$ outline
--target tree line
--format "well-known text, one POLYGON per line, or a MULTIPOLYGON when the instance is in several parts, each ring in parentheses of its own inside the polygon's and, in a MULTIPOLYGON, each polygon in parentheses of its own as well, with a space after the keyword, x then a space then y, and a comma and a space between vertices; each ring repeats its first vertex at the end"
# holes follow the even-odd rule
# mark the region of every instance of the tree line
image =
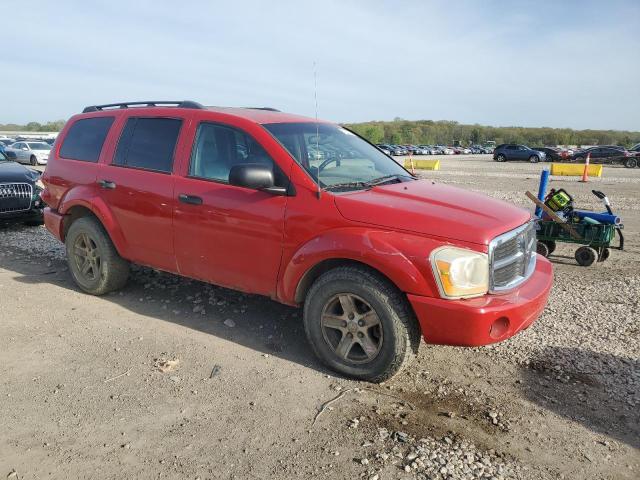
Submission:
POLYGON ((471 125, 450 121, 439 121, 425 120, 411 121, 397 118, 393 121, 374 121, 344 125, 373 143, 450 145, 459 140, 463 145, 478 144, 492 140, 498 143, 515 143, 533 146, 558 145, 620 145, 628 148, 640 141, 640 131, 599 130, 577 130, 562 128, 495 127, 476 124, 471 125))
MULTIPOLYGON (((463 124, 453 121, 438 121, 426 120, 410 121, 397 118, 392 121, 374 121, 344 125, 374 143, 409 144, 440 144, 449 145, 458 140, 463 144, 481 144, 486 141, 491 140, 499 143, 516 143, 534 146, 553 145, 620 145, 628 147, 640 142, 640 131, 599 130, 576 130, 565 128, 498 127, 463 124)), ((42 124, 38 122, 30 122, 24 125, 14 124, 0 124, 0 131, 40 131, 55 132, 60 131, 65 124, 65 120, 58 120, 42 124)))
POLYGON ((0 124, 0 131, 17 131, 42 132, 59 132, 63 127, 66 121, 64 120, 58 120, 49 122, 43 124, 38 122, 30 122, 23 125, 10 123, 8 124, 0 124))

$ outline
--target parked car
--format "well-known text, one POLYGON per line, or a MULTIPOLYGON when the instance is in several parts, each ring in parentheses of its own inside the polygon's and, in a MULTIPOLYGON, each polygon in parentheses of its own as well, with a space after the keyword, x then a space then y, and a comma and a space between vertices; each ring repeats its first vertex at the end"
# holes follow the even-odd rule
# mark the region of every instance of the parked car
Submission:
POLYGON ((634 156, 623 147, 615 146, 597 146, 579 150, 572 155, 572 160, 578 163, 584 163, 588 154, 590 157, 590 163, 615 164, 624 164, 627 159, 634 156))
POLYGON ((544 152, 547 159, 547 161, 562 161, 567 157, 562 155, 562 150, 556 147, 532 147, 532 149, 537 151, 544 152))
POLYGON ((0 224, 14 223, 19 222, 29 225, 40 225, 43 221, 43 205, 40 195, 42 184, 40 180, 40 173, 10 160, 4 153, 0 152, 0 224))
POLYGON ((544 309, 552 282, 552 264, 536 254, 536 231, 529 212, 508 203, 458 188, 417 178, 358 135, 337 125, 271 110, 204 107, 194 102, 154 102, 155 107, 120 104, 89 107, 68 121, 53 149, 43 178, 46 227, 65 244, 70 274, 80 289, 98 296, 125 286, 132 262, 250 293, 264 295, 288 305, 304 306, 302 322, 312 349, 326 365, 343 374, 377 383, 393 376, 412 358, 422 337, 429 343, 474 346, 499 342, 530 326, 544 309), (305 152, 312 146, 357 152, 358 156, 347 161, 333 157, 312 168, 305 152), (239 143, 248 155, 237 155, 239 143))
POLYGON ((5 149, 8 152, 15 154, 16 160, 20 163, 27 163, 34 166, 43 164, 47 164, 49 153, 52 146, 44 142, 19 141, 14 143, 5 149))
POLYGON ((512 160, 527 160, 532 163, 535 163, 546 160, 546 156, 544 152, 532 149, 526 146, 517 144, 501 144, 494 149, 493 158, 495 161, 502 162, 512 160))
POLYGON ((387 155, 391 155, 391 147, 385 144, 377 144, 376 146, 384 153, 387 155))

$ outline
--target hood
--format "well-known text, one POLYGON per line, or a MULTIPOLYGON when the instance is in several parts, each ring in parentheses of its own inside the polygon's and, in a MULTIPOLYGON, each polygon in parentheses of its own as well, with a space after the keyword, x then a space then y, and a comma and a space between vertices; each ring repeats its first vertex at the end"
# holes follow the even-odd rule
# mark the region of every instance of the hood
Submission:
POLYGON ((427 180, 419 180, 382 186, 335 196, 335 203, 340 213, 349 220, 422 234, 479 244, 487 244, 494 238, 527 222, 531 216, 528 211, 505 202, 459 188, 440 184, 435 184, 427 180))
POLYGON ((15 162, 7 161, 0 161, 0 183, 15 182, 25 182, 31 184, 33 184, 39 175, 32 173, 33 171, 15 162))

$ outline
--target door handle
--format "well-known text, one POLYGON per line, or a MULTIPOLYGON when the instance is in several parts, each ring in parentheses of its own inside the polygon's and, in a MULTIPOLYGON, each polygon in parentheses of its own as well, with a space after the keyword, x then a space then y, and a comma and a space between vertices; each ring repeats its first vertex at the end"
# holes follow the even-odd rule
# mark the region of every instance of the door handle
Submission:
POLYGON ((178 197, 179 201, 183 203, 195 205, 201 205, 203 202, 202 198, 198 196, 191 195, 185 194, 180 194, 178 197))
POLYGON ((100 180, 97 182, 102 188, 106 189, 110 189, 112 190, 116 188, 116 184, 113 182, 109 180, 100 180))

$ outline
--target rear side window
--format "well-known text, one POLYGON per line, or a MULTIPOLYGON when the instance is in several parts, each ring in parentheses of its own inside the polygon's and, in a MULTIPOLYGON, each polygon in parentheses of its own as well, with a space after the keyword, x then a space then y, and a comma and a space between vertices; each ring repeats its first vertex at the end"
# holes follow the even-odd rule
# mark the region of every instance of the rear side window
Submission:
POLYGON ((64 140, 60 150, 60 156, 64 158, 92 162, 97 162, 99 158, 103 145, 110 128, 114 121, 114 117, 97 117, 77 120, 70 128, 64 140))
POLYGON ((113 163, 117 165, 168 173, 172 171, 174 152, 182 122, 178 119, 168 118, 145 118, 133 117, 128 119, 120 138, 113 163))

